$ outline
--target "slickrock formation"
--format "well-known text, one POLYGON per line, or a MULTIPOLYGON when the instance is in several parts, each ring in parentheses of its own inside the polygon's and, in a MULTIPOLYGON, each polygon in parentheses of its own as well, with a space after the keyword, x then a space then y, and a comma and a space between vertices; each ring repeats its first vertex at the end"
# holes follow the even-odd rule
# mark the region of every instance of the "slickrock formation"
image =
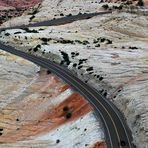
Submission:
POLYGON ((21 16, 24 12, 24 11, 33 6, 37 4, 43 0, 28 0, 30 1, 23 0, 0 0, 0 26, 3 22, 7 21, 12 18, 15 17, 21 16))
POLYGON ((18 8, 27 7, 25 8, 32 6, 33 6, 38 3, 42 1, 43 0, 0 0, 0 6, 3 7, 11 7, 18 8))
POLYGON ((141 5, 138 2, 142 0, 130 0, 132 1, 126 0, 119 1, 117 0, 116 2, 108 0, 76 0, 78 1, 72 0, 67 0, 69 1, 63 0, 44 0, 43 2, 39 4, 32 8, 31 8, 24 12, 23 16, 15 18, 12 19, 1 25, 3 26, 0 27, 10 27, 18 25, 26 24, 30 24, 42 21, 60 18, 66 16, 76 15, 78 14, 91 13, 103 11, 114 10, 120 10, 124 7, 123 6, 128 8, 130 6, 141 5))
POLYGON ((54 148, 59 148, 64 147, 68 148, 73 147, 81 147, 83 148, 88 147, 105 148, 104 135, 102 130, 102 126, 95 117, 89 104, 84 99, 84 98, 77 93, 72 91, 69 86, 53 75, 48 71, 44 69, 41 69, 35 65, 27 61, 12 55, 5 52, 0 51, 0 65, 1 69, 0 74, 0 147, 2 148, 15 147, 13 148, 19 147, 31 148, 29 147, 45 148, 49 147, 54 148))
POLYGON ((147 8, 148 6, 148 0, 144 0, 144 4, 147 8))
POLYGON ((63 65, 67 65, 78 77, 96 88, 105 96, 113 101, 124 114, 127 120, 129 126, 133 134, 134 141, 138 148, 146 148, 148 138, 147 134, 148 128, 148 104, 147 100, 148 90, 148 83, 147 79, 148 75, 148 53, 147 49, 148 45, 148 20, 146 15, 132 14, 125 12, 106 15, 94 17, 90 19, 78 21, 72 23, 59 26, 44 27, 24 29, 6 30, 1 33, 1 40, 26 52, 47 58, 63 65))
MULTIPOLYGON (((124 5, 123 10, 121 7, 121 3, 104 3, 92 0, 78 1, 69 0, 65 2, 60 0, 54 1, 44 0, 41 4, 32 9, 30 9, 22 16, 4 23, 1 27, 9 27, 17 25, 33 23, 61 17, 68 15, 75 15, 79 13, 86 13, 104 11, 102 10, 117 9, 113 13, 77 21, 69 24, 65 24, 58 26, 42 27, 7 30, 1 31, 0 40, 6 44, 10 44, 18 49, 35 55, 44 57, 67 67, 82 80, 94 87, 106 97, 114 102, 114 103, 123 113, 132 132, 135 145, 139 148, 147 148, 148 142, 148 103, 147 99, 148 93, 148 14, 146 9, 135 7, 137 9, 130 9, 133 7, 128 7, 124 5), (104 4, 108 4, 109 8, 103 6, 104 4)), ((100 127, 94 117, 92 119, 92 114, 89 107, 86 107, 85 121, 83 123, 93 122, 95 128, 92 133, 94 132, 96 139, 90 142, 92 147, 98 145, 97 141, 101 141, 103 136, 97 135, 99 132, 95 130, 100 127)), ((75 118, 73 124, 66 122, 59 126, 65 130, 65 131, 66 137, 70 138, 67 134, 69 130, 66 125, 70 126, 78 122, 80 124, 81 118, 75 118)), ((61 135, 61 139, 65 136, 54 132, 59 132, 54 129, 53 132, 36 139, 40 141, 47 138, 52 139, 51 135, 61 135)), ((46 111, 43 111, 43 120, 46 121, 47 117, 46 111)), ((36 128, 33 124, 34 133, 30 137, 34 134, 38 134, 38 129, 36 132, 36 128)), ((61 105, 52 107, 52 109, 60 108, 63 109, 61 105)), ((61 147, 65 144, 58 140, 59 147, 61 147)), ((61 123, 65 119, 57 120, 56 124, 61 123)), ((85 145, 83 140, 76 142, 85 145)), ((67 91, 67 85, 61 89, 67 91)), ((63 116, 59 113, 55 117, 63 116)), ((42 143, 46 148, 46 141, 42 143)), ((57 147, 53 143, 49 146, 57 147)), ((34 138, 33 141, 24 143, 34 143, 34 138)), ((41 125, 43 122, 34 124, 41 125)), ((23 134, 18 132, 19 137, 23 134)), ((22 135, 28 136, 27 132, 22 135)), ((39 109, 37 115, 41 113, 39 109)), ((52 120, 53 115, 50 114, 52 120)), ((57 141, 56 137, 53 141, 57 141)), ((48 144, 51 144, 48 139, 48 144)), ((26 126, 24 124, 23 130, 26 126)))

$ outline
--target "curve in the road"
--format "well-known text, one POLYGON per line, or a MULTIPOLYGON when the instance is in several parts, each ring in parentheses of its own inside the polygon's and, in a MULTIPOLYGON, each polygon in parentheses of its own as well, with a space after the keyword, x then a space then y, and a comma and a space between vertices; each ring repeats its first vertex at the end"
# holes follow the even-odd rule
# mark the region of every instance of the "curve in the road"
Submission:
POLYGON ((33 27, 46 26, 61 25, 67 23, 65 24, 70 23, 71 23, 71 22, 79 20, 86 19, 96 16, 105 14, 109 14, 113 12, 111 11, 105 11, 107 12, 103 12, 89 13, 89 14, 87 13, 75 15, 70 16, 66 16, 64 17, 51 20, 44 21, 32 24, 26 25, 17 26, 5 28, 0 28, 0 31, 3 31, 3 29, 15 29, 20 28, 33 27))
POLYGON ((106 99, 94 89, 79 79, 75 76, 67 69, 59 65, 41 57, 37 57, 33 55, 28 54, 18 50, 10 46, 7 46, 1 43, 0 44, 0 49, 11 53, 24 58, 35 63, 36 64, 47 69, 48 69, 61 78, 75 89, 87 99, 90 103, 94 109, 95 112, 98 117, 101 117, 104 126, 107 144, 109 148, 133 148, 135 147, 132 142, 133 141, 131 133, 126 123, 123 119, 124 119, 122 115, 116 107, 110 101, 106 99))
MULTIPOLYGON (((13 48, 9 46, 3 45, 1 42, 0 45, 1 49, 22 57, 31 61, 45 68, 49 69, 78 91, 87 99, 94 108, 95 113, 100 116, 104 124, 106 136, 107 143, 109 148, 120 148, 124 147, 131 148, 135 146, 131 143, 132 139, 131 133, 125 121, 124 120, 123 116, 113 103, 106 99, 94 89, 87 85, 76 77, 73 76, 69 70, 54 63, 46 59, 41 58, 16 50, 13 48), (103 102, 100 101, 103 100, 103 102), (107 106, 104 105, 106 104, 107 106), (122 130, 119 129, 121 128, 122 130)), ((100 12, 87 14, 83 14, 67 17, 65 17, 54 20, 45 21, 33 24, 27 25, 18 26, 7 28, 3 28, 6 29, 14 29, 28 27, 50 26, 55 25, 59 25, 72 22, 78 20, 90 18, 94 16, 111 13, 113 12, 109 11, 107 12, 100 12)), ((4 29, 0 29, 1 32, 4 29)))

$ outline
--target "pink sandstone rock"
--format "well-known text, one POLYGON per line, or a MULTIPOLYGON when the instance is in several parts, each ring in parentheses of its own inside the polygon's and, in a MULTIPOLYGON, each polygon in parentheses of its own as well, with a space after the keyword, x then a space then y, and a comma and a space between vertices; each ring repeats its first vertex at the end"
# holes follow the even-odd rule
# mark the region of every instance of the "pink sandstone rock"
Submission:
POLYGON ((20 7, 18 8, 22 7, 26 7, 26 8, 34 5, 42 1, 43 0, 28 0, 30 1, 26 0, 0 0, 0 6, 8 7, 12 7, 16 8, 20 7))
POLYGON ((144 0, 144 3, 145 7, 148 7, 148 0, 144 0))

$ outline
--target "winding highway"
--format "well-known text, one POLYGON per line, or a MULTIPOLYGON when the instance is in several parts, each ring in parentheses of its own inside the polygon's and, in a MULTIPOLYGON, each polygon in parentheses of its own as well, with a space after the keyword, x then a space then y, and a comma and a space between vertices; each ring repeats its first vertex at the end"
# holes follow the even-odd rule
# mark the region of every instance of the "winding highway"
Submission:
MULTIPOLYGON (((129 129, 126 123, 125 119, 122 114, 112 102, 105 98, 98 92, 93 88, 79 79, 75 76, 66 68, 48 60, 41 57, 34 56, 16 49, 8 45, 4 45, 4 44, 0 42, 0 49, 5 51, 16 55, 26 59, 40 66, 49 70, 55 74, 66 82, 87 99, 93 108, 95 113, 98 118, 101 118, 104 128, 107 146, 109 148, 135 148, 134 144, 131 142, 133 141, 132 134, 129 129)), ((40 23, 40 24, 44 26, 44 23, 40 23)), ((36 26, 38 25, 33 25, 36 26)))
POLYGON ((75 15, 70 16, 66 16, 61 18, 54 19, 46 21, 39 22, 31 24, 18 26, 4 28, 0 28, 0 31, 4 29, 14 29, 21 28, 32 27, 47 26, 51 26, 55 25, 53 26, 60 25, 70 23, 74 21, 86 19, 88 19, 95 16, 101 15, 108 14, 112 13, 112 11, 105 11, 107 12, 103 12, 89 13, 89 14, 87 13, 75 15))

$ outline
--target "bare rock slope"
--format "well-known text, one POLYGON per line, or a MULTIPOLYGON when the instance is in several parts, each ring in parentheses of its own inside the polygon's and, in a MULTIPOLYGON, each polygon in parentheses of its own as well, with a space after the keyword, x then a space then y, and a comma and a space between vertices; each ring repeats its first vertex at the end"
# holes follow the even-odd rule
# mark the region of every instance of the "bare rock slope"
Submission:
POLYGON ((1 25, 1 27, 9 27, 21 25, 26 24, 30 24, 42 21, 60 18, 66 16, 76 15, 80 14, 89 13, 93 13, 102 11, 106 11, 114 9, 123 9, 121 8, 126 7, 128 8, 133 6, 135 9, 135 5, 139 5, 139 3, 138 2, 142 0, 134 0, 128 1, 130 0, 124 0, 120 1, 120 0, 115 1, 105 0, 67 0, 69 1, 63 0, 44 0, 44 1, 38 4, 24 12, 25 13, 21 16, 16 18, 13 18, 1 25))
POLYGON ((37 4, 41 2, 43 0, 28 0, 30 1, 22 0, 0 0, 0 25, 6 21, 7 21, 12 18, 16 17, 21 16, 24 12, 25 11, 29 8, 32 7, 37 4))
POLYGON ((68 85, 63 82, 58 78, 53 75, 48 71, 37 66, 23 59, 2 51, 0 49, 0 65, 1 69, 0 74, 0 148, 7 148, 11 147, 28 148, 34 147, 39 148, 48 148, 46 147, 59 148, 63 147, 67 148, 74 147, 79 147, 83 148, 88 147, 97 147, 98 144, 101 148, 105 148, 104 136, 102 126, 98 121, 94 115, 90 106, 86 100, 81 96, 77 93, 71 90, 68 85))
POLYGON ((1 7, 10 7, 19 8, 26 7, 26 8, 34 5, 35 4, 36 4, 42 1, 43 0, 28 0, 30 1, 26 0, 0 0, 1 7))
MULTIPOLYGON (((139 148, 147 148, 148 142, 148 103, 147 99, 148 93, 148 79, 147 81, 148 73, 148 16, 146 12, 145 14, 139 13, 131 13, 122 11, 124 12, 115 12, 112 14, 97 16, 89 19, 76 21, 70 24, 66 24, 59 26, 44 27, 7 30, 1 32, 0 40, 15 47, 20 50, 39 56, 45 57, 62 65, 66 65, 73 73, 78 75, 78 77, 94 87, 109 99, 113 101, 124 114, 134 137, 134 143, 139 148)), ((85 12, 89 6, 89 12, 93 12, 95 8, 102 9, 101 5, 91 3, 91 5, 86 4, 86 0, 85 12), (94 9, 90 9, 90 7, 94 7, 94 9)), ((44 15, 47 12, 41 11, 35 16, 34 21, 37 19, 37 21, 44 20, 44 15)), ((27 14, 23 22, 19 21, 22 18, 18 18, 18 23, 22 24, 23 23, 28 24, 30 18, 27 14)), ((10 21, 2 25, 4 26, 10 26, 10 21)), ((11 20, 11 24, 16 25, 15 20, 11 20)), ((73 5, 69 5, 63 4, 64 7, 73 5)), ((69 11, 73 11, 73 9, 70 9, 65 12, 69 11)), ((46 4, 47 0, 44 1, 46 4)), ((79 7, 81 2, 79 2, 79 7)))

